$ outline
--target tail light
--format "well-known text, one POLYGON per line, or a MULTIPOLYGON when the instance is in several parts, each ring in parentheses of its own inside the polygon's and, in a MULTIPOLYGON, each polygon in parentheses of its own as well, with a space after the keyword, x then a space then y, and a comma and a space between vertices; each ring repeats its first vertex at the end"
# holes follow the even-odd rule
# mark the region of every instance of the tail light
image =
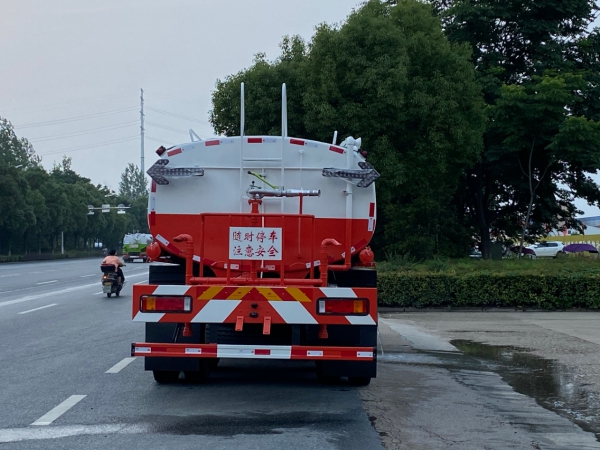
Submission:
POLYGON ((143 295, 140 299, 140 308, 142 312, 176 312, 185 313, 191 311, 192 300, 190 296, 163 296, 143 295))
POLYGON ((324 298, 318 300, 318 313, 321 314, 344 315, 367 315, 369 311, 369 304, 368 299, 346 298, 324 298))

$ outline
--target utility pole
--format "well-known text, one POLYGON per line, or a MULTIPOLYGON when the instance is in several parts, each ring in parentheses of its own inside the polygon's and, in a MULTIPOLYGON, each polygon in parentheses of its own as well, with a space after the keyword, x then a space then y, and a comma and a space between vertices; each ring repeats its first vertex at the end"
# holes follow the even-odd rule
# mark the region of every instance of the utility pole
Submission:
POLYGON ((141 172, 145 177, 144 164, 144 131, 145 133, 144 124, 144 98, 143 93, 144 95, 143 89, 140 89, 141 93, 140 98, 140 129, 141 159, 141 163, 140 168, 141 172))

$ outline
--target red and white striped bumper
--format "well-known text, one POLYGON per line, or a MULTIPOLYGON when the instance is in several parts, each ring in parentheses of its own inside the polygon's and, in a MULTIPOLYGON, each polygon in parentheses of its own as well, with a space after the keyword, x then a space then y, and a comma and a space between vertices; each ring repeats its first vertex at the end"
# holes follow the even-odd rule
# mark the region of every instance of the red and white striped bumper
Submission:
POLYGON ((131 349, 132 356, 208 358, 234 358, 257 359, 302 360, 334 360, 357 361, 373 361, 375 357, 375 349, 371 347, 336 347, 314 346, 280 346, 246 345, 204 344, 169 343, 133 343, 131 349))
POLYGON ((263 324, 266 317, 271 324, 338 325, 377 325, 377 290, 373 288, 335 288, 259 286, 141 285, 134 285, 132 317, 135 322, 176 323, 238 323, 241 317, 244 324, 263 324), (142 312, 139 299, 144 295, 184 295, 192 298, 192 310, 186 313, 176 313, 142 312), (363 315, 322 315, 317 311, 318 300, 328 298, 353 299, 367 299, 369 306, 368 313, 363 315))

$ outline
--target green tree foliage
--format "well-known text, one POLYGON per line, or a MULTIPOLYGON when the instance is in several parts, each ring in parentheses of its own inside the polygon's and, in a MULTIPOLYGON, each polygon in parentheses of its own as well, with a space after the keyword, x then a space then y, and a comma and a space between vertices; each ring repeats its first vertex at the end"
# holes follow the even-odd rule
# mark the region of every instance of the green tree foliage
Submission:
POLYGON ((310 43, 306 44, 298 38, 285 38, 281 56, 271 64, 261 54, 251 67, 218 83, 213 98, 212 124, 217 132, 236 135, 239 131, 239 82, 246 81, 246 121, 248 134, 280 133, 280 91, 282 82, 288 83, 289 134, 329 142, 334 131, 363 138, 363 148, 368 149, 369 159, 383 175, 378 182, 379 212, 378 228, 383 226, 382 244, 389 251, 406 252, 422 258, 438 254, 453 255, 465 250, 467 234, 451 201, 462 173, 475 159, 481 146, 482 104, 467 46, 449 43, 443 34, 439 22, 433 15, 430 6, 411 0, 392 5, 378 0, 371 0, 352 13, 341 26, 320 25, 310 43))
POLYGON ((598 31, 587 32, 597 7, 594 0, 508 0, 500 2, 493 0, 432 0, 442 18, 446 34, 452 41, 468 43, 471 47, 478 80, 483 89, 488 119, 484 137, 485 146, 475 167, 465 174, 462 202, 471 215, 481 237, 484 258, 490 255, 490 230, 497 236, 513 236, 533 223, 529 238, 545 233, 560 220, 567 225, 576 225, 573 200, 577 197, 586 199, 590 204, 597 204, 600 199, 600 191, 589 175, 600 168, 600 142, 597 138, 597 122, 600 118, 600 36, 598 31))
POLYGON ((148 184, 145 176, 137 166, 130 162, 122 174, 119 186, 119 196, 130 200, 134 200, 140 197, 148 197, 148 184))
POLYGON ((126 233, 140 230, 147 233, 146 213, 147 199, 144 180, 135 166, 129 168, 133 178, 130 191, 136 198, 122 198, 105 187, 91 184, 90 180, 77 174, 71 167, 71 158, 65 157, 48 172, 40 166, 40 160, 27 140, 16 136, 8 120, 0 119, 0 253, 31 253, 52 252, 60 248, 60 238, 64 233, 66 247, 72 249, 90 249, 94 241, 99 241, 108 246, 116 247, 126 233), (133 214, 118 215, 115 210, 107 214, 97 212, 93 215, 88 215, 88 205, 99 206, 103 204, 115 205, 131 202, 133 214))
POLYGON ((0 164, 16 167, 31 167, 38 166, 41 160, 35 153, 31 144, 26 139, 17 137, 14 131, 12 124, 4 118, 0 117, 0 164))

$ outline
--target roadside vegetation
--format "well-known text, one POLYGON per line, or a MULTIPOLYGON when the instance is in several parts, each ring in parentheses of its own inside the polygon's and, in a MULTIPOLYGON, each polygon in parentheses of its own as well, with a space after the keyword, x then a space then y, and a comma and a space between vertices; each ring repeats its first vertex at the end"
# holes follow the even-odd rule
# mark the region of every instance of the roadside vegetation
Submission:
POLYGON ((596 257, 576 257, 564 256, 556 259, 525 259, 484 260, 460 259, 448 260, 439 258, 419 262, 407 257, 391 257, 387 262, 378 263, 379 274, 378 281, 378 301, 381 306, 410 307, 422 308, 429 307, 475 307, 486 308, 505 307, 525 309, 565 310, 573 308, 588 309, 600 309, 600 260, 596 257))
POLYGON ((64 236, 64 246, 73 256, 78 251, 93 250, 95 242, 108 246, 116 246, 127 232, 137 230, 147 233, 147 182, 132 163, 124 169, 118 194, 105 186, 91 184, 91 180, 76 173, 71 167, 71 158, 65 156, 59 164, 55 164, 51 170, 46 170, 41 164, 41 159, 26 138, 17 137, 10 121, 0 118, 0 262, 35 259, 35 255, 43 255, 44 259, 61 251, 61 240, 64 236), (105 204, 130 206, 126 214, 119 215, 114 211, 105 214, 98 211, 89 216, 88 204, 98 208, 105 204))

